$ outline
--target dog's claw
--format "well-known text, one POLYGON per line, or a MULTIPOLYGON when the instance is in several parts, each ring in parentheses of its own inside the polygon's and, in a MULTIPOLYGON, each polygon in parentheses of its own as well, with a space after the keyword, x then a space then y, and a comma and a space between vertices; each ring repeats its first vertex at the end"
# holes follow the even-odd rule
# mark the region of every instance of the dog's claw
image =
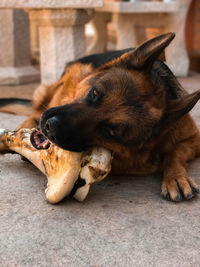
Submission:
POLYGON ((193 194, 189 194, 184 197, 186 198, 184 199, 189 200, 195 197, 195 195, 193 194))
POLYGON ((168 192, 166 196, 165 195, 166 200, 170 201, 171 200, 170 195, 168 192))
POLYGON ((176 202, 180 202, 182 199, 182 197, 180 193, 178 193, 174 201, 176 202))
POLYGON ((192 190, 193 194, 200 194, 200 190, 197 188, 192 187, 192 190))
POLYGON ((199 191, 198 187, 194 181, 189 176, 188 178, 182 177, 177 177, 179 178, 165 179, 164 180, 162 186, 162 195, 166 200, 170 200, 175 202, 179 202, 184 199, 187 200, 189 200, 195 197, 197 195, 195 194, 200 194, 200 189, 199 191))

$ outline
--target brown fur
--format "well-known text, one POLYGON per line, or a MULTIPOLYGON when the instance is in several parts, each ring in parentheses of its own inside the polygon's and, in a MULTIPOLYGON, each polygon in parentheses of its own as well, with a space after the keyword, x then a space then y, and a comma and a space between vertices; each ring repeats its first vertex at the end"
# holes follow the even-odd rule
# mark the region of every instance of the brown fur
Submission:
MULTIPOLYGON (((128 53, 96 70, 90 65, 78 63, 73 64, 56 83, 48 87, 41 86, 35 91, 33 104, 34 110, 31 115, 20 127, 32 128, 37 126, 43 112, 52 107, 57 107, 71 103, 76 103, 83 106, 83 102, 87 96, 91 88, 91 84, 96 83, 102 91, 106 90, 106 97, 98 108, 93 109, 91 108, 94 118, 103 119, 103 117, 113 124, 121 124, 125 122, 129 123, 132 130, 126 134, 130 135, 134 132, 136 142, 131 145, 127 143, 123 144, 123 139, 120 144, 111 139, 106 139, 95 134, 92 141, 95 145, 101 145, 115 152, 112 168, 113 174, 127 174, 146 175, 158 172, 163 173, 162 193, 163 197, 176 201, 180 201, 182 197, 189 199, 199 192, 197 184, 189 176, 186 169, 187 162, 192 160, 200 154, 200 134, 194 122, 188 113, 200 97, 200 93, 189 95, 182 91, 177 91, 177 97, 173 99, 169 99, 168 94, 164 88, 166 83, 161 83, 155 93, 155 84, 151 78, 150 73, 147 69, 151 68, 156 56, 158 56, 174 37, 168 35, 156 38, 150 43, 145 43, 142 48, 144 50, 137 49, 132 59, 132 52, 128 53), (135 104, 142 102, 144 111, 140 117, 137 112, 133 115, 133 111, 130 111, 130 106, 124 104, 125 100, 126 91, 133 83, 136 93, 134 97, 135 104), (165 114, 165 121, 161 127, 160 120, 165 114), (152 133, 145 132, 146 128, 156 130, 152 133), (127 67, 127 64, 131 64, 132 68, 127 67), (144 115, 148 114, 148 120, 144 115), (114 107, 111 111, 110 107, 114 107)), ((116 134, 111 130, 109 131, 110 136, 116 134)), ((175 81, 178 89, 181 86, 175 81)))

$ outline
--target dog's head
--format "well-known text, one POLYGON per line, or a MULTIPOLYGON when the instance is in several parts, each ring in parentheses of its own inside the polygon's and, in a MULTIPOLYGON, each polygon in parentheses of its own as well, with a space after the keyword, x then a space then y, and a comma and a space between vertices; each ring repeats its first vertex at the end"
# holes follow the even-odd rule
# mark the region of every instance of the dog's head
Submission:
POLYGON ((146 142, 158 133, 163 131, 168 128, 171 124, 177 121, 193 107, 200 97, 200 93, 198 92, 192 95, 184 94, 180 86, 171 72, 162 62, 156 60, 161 53, 172 40, 174 36, 173 32, 157 37, 144 43, 135 50, 124 54, 119 58, 108 63, 91 73, 78 84, 76 89, 77 93, 74 101, 70 104, 60 106, 49 109, 43 114, 40 123, 41 130, 50 140, 62 148, 73 151, 81 151, 95 145, 100 145, 117 152, 123 147, 134 146, 146 142))

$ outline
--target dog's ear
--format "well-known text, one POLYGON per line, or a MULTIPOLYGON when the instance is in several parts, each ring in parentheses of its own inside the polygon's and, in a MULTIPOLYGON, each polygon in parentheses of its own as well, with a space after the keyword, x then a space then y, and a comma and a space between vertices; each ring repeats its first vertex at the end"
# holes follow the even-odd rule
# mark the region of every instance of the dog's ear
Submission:
POLYGON ((108 68, 114 66, 139 69, 145 69, 150 68, 153 63, 155 60, 170 43, 173 39, 175 36, 175 34, 170 32, 156 37, 145 42, 137 48, 134 50, 127 53, 126 53, 119 58, 103 66, 103 68, 108 68))
POLYGON ((190 111, 194 106, 200 98, 200 90, 199 90, 195 92, 194 93, 185 95, 182 97, 176 100, 174 100, 170 103, 164 119, 164 122, 166 126, 170 125, 175 122, 179 120, 179 119, 190 111))
POLYGON ((154 38, 148 41, 147 41, 138 47, 132 55, 130 55, 131 65, 135 68, 143 68, 147 67, 153 63, 159 56, 163 51, 170 43, 174 38, 175 37, 175 33, 167 33, 154 38))

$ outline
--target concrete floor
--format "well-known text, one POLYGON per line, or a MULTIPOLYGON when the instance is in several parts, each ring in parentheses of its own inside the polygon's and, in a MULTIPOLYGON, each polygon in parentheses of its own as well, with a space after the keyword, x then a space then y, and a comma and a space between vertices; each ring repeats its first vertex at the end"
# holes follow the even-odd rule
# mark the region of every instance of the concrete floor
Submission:
MULTIPOLYGON (((52 205, 46 202, 44 194, 45 178, 35 167, 28 163, 22 161, 18 155, 5 155, 0 157, 0 266, 75 266, 89 266, 93 267, 106 266, 120 266, 163 267, 170 266, 179 267, 200 266, 200 197, 187 202, 176 204, 163 200, 160 195, 161 176, 148 177, 109 177, 100 183, 93 185, 85 203, 79 203, 73 199, 66 199, 58 205, 52 205)), ((33 84, 20 87, 0 87, 0 96, 26 96, 31 97, 33 84)), ((0 114, 0 128, 14 129, 25 117, 0 114)), ((180 79, 184 86, 191 91, 195 90, 200 88, 200 75, 195 74, 187 78, 180 79)), ((200 158, 189 165, 189 173, 200 184, 200 158)), ((200 103, 194 109, 192 114, 200 126, 200 103)))

